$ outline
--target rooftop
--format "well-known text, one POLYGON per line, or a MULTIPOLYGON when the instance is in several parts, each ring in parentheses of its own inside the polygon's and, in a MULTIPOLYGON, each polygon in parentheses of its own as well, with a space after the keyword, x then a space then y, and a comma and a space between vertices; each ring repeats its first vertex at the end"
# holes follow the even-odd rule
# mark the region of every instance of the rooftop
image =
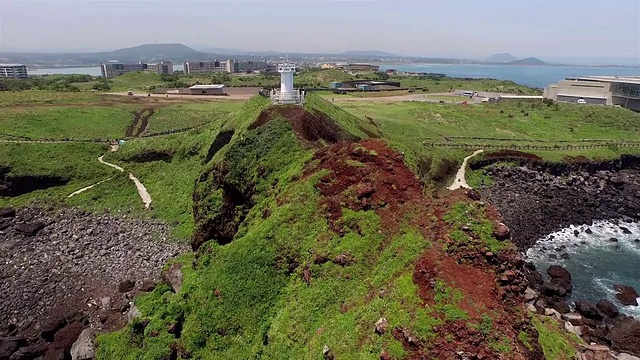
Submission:
POLYGON ((22 64, 1 64, 0 62, 0 67, 10 67, 21 66, 25 66, 22 64))
POLYGON ((214 84, 210 85, 195 85, 190 87, 190 89, 220 89, 224 87, 224 85, 222 84, 214 84))
POLYGON ((566 80, 590 81, 608 82, 623 83, 629 83, 640 84, 640 76, 585 76, 583 77, 567 77, 566 80))

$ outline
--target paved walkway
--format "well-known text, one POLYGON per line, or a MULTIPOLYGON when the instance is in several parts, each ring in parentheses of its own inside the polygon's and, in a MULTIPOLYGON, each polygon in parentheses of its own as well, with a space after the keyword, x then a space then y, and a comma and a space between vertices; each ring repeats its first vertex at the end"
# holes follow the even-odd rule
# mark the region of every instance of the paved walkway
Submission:
POLYGON ((476 151, 471 155, 464 158, 463 162, 457 173, 456 177, 452 185, 447 188, 450 190, 455 190, 459 188, 463 188, 472 189, 467 183, 465 177, 465 173, 468 160, 473 157, 485 151, 481 149, 476 151))

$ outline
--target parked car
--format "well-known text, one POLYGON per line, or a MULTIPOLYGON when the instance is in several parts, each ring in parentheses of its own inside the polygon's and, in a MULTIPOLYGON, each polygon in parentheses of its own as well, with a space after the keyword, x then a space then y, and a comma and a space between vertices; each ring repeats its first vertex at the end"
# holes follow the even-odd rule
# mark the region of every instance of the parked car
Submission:
POLYGON ((586 100, 582 99, 578 99, 577 102, 579 104, 585 104, 587 103, 586 100))

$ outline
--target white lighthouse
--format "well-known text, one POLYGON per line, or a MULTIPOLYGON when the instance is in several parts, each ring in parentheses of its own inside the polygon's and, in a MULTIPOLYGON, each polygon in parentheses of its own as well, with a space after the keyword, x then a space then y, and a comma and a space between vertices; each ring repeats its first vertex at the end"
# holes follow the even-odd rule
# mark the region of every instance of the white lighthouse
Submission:
POLYGON ((271 94, 271 98, 274 104, 304 104, 304 92, 299 89, 294 89, 294 81, 293 81, 295 70, 295 66, 287 62, 278 65, 278 71, 281 75, 281 81, 280 90, 273 90, 271 94))

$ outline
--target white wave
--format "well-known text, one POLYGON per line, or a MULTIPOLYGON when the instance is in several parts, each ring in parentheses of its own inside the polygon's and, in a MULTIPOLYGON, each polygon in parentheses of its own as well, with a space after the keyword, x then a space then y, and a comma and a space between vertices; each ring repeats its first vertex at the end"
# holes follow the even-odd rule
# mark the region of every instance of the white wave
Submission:
POLYGON ((526 252, 525 257, 536 265, 543 274, 549 265, 561 265, 566 267, 572 274, 574 286, 573 300, 586 299, 596 302, 600 299, 606 298, 618 306, 621 312, 635 317, 640 318, 640 306, 622 306, 616 298, 614 286, 620 284, 635 286, 639 290, 640 284, 636 270, 640 264, 640 242, 634 241, 640 238, 640 223, 634 223, 603 221, 597 221, 590 225, 570 226, 557 232, 544 236, 531 248, 526 252), (628 229, 630 233, 625 233, 621 227, 628 229), (592 234, 587 233, 588 228, 592 234))
POLYGON ((632 252, 640 255, 640 244, 634 240, 640 238, 640 223, 629 223, 621 222, 617 225, 608 221, 596 221, 591 226, 583 225, 577 226, 573 225, 569 227, 541 238, 534 246, 527 250, 526 256, 533 259, 553 253, 559 257, 557 262, 561 263, 560 255, 566 253, 570 255, 583 253, 587 250, 596 249, 613 253, 619 253, 632 252), (630 230, 631 234, 625 234, 620 227, 624 227, 630 230), (586 232, 587 228, 591 230, 591 235, 586 232), (578 234, 573 233, 578 229, 578 234), (618 241, 610 240, 614 238, 618 241))

